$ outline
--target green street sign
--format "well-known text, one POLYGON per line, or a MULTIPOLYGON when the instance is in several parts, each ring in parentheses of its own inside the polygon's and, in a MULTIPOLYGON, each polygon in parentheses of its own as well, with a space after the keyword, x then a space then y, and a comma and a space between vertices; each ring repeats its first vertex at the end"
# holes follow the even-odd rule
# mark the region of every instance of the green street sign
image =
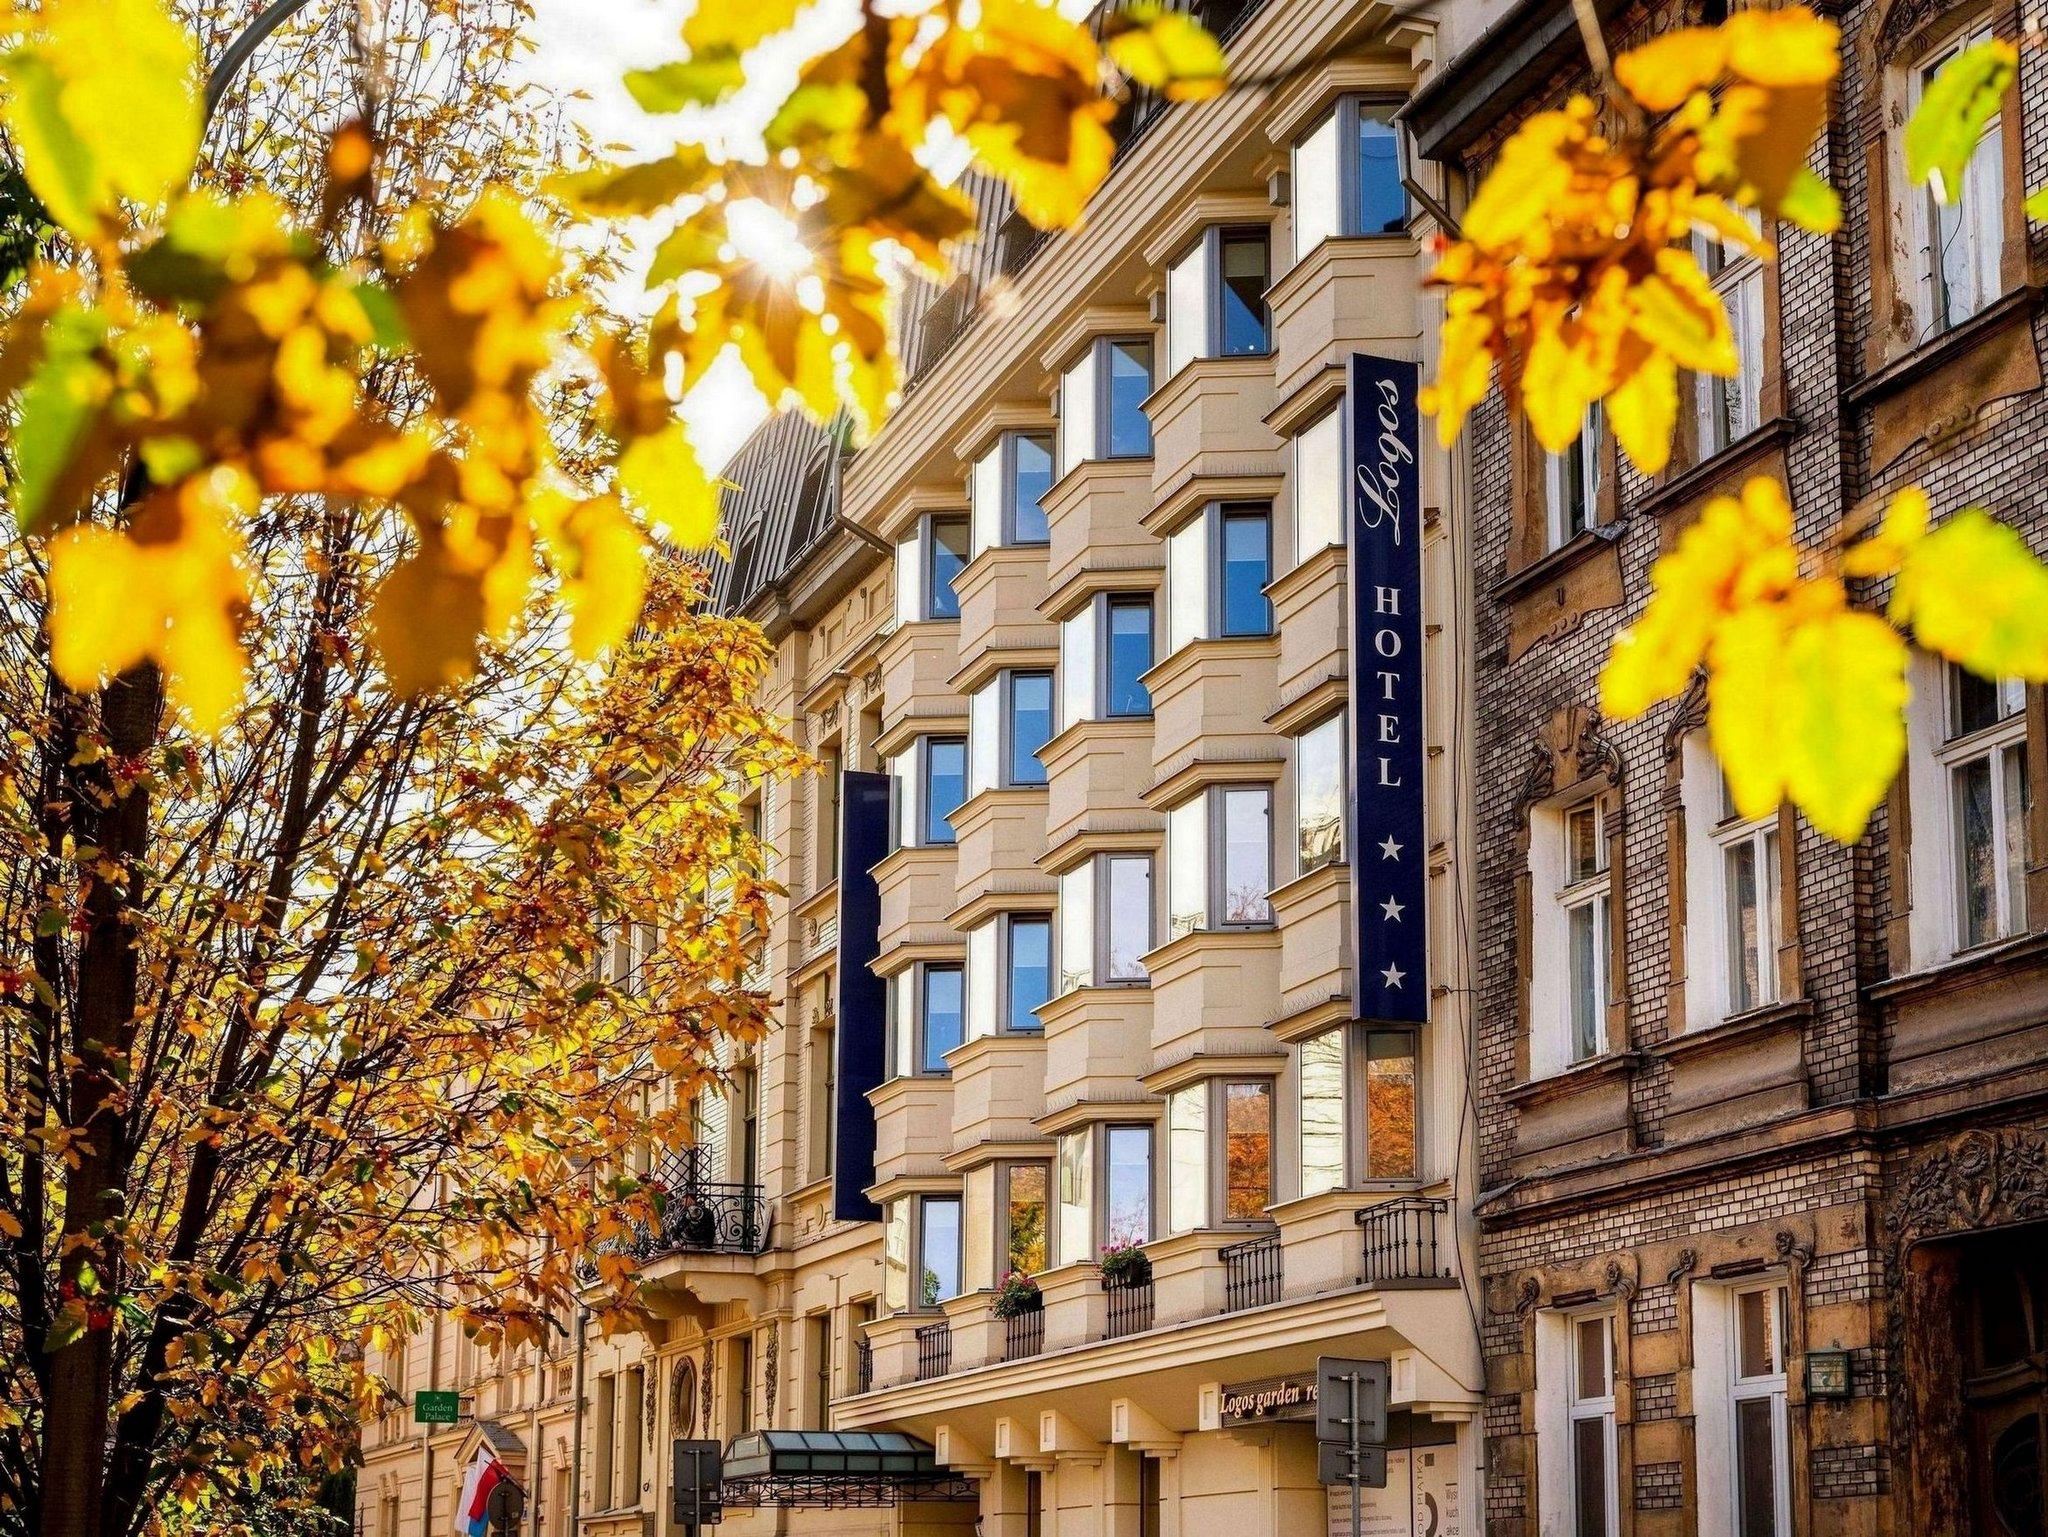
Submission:
POLYGON ((415 1393, 413 1418, 416 1424, 435 1424, 452 1425, 460 1420, 460 1394, 454 1391, 423 1390, 415 1393))

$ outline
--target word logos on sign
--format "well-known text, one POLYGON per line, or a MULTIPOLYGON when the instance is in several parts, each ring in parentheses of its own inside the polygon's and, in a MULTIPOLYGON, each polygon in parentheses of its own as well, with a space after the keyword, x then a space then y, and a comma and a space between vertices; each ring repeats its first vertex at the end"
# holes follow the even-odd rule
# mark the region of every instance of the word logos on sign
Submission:
POLYGON ((1351 356, 1348 383, 1350 646, 1354 920, 1358 926, 1358 1014, 1362 1019, 1421 1024, 1429 1017, 1426 964, 1421 515, 1418 459, 1417 364, 1359 353, 1351 356))
POLYGON ((1312 1376, 1267 1379, 1242 1385, 1223 1387, 1219 1403, 1219 1420, 1226 1425, 1265 1421, 1315 1418, 1318 1385, 1312 1376))

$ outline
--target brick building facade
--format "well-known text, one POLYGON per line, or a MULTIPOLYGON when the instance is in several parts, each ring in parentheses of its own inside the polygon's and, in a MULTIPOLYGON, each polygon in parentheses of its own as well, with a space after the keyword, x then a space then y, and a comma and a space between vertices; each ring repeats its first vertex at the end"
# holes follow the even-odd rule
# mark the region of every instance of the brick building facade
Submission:
MULTIPOLYGON (((2041 689, 1971 684, 1916 656, 1909 767, 1862 842, 1843 849, 1787 810, 1753 825, 1726 814, 1698 692, 1625 725, 1600 718, 1596 677, 1611 642, 1647 599, 1650 567, 1710 498, 1763 473, 1787 483, 1809 544, 1909 482, 1928 489, 1937 517, 1979 503, 2048 552, 2048 481, 2026 472, 2048 442, 2041 367, 2043 239, 2018 206, 2048 175, 2048 57, 2032 47, 1951 211, 1904 187, 1899 136, 1920 81, 1958 41, 2042 27, 2040 6, 1872 0, 1829 8, 1844 36, 1837 115, 1809 160, 1843 194, 1844 230, 1831 240, 1782 229, 1779 265, 1721 268, 1746 368, 1726 390, 1687 381, 1672 469, 1646 481, 1588 424, 1589 454, 1546 460, 1495 393, 1468 425, 1475 612, 1476 1009, 1489 1533, 1499 1534, 2041 1533, 2048 1159, 2048 806, 2048 723, 2041 689)), ((1519 120, 1585 86, 1585 54, 1567 5, 1533 0, 1509 11, 1422 91, 1406 115, 1419 153, 1477 181, 1519 120)), ((1600 6, 1616 48, 1721 11, 1690 4, 1600 6)))

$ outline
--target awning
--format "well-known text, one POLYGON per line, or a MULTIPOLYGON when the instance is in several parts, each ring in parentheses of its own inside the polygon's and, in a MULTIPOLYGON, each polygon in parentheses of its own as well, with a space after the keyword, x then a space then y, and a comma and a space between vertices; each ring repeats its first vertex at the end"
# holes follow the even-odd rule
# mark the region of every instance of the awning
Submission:
POLYGON ((732 1440, 724 1455, 722 1499, 729 1506, 875 1507, 913 1501, 949 1501, 975 1498, 973 1482, 940 1467, 929 1444, 895 1432, 770 1431, 746 1434, 732 1440))

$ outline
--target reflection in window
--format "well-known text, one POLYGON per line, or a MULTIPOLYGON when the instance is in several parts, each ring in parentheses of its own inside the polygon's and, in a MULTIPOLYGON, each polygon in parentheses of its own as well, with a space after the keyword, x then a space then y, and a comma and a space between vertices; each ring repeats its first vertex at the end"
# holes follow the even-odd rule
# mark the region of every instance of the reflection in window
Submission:
POLYGON ((1296 835, 1297 873, 1302 874, 1343 860, 1346 787, 1343 715, 1332 715, 1297 738, 1296 765, 1296 835))
POLYGON ((1085 1129, 1061 1136, 1058 1146, 1059 1213, 1057 1238, 1061 1265, 1077 1263, 1090 1257, 1093 1251, 1090 1218, 1092 1199, 1092 1130, 1085 1129))
MULTIPOLYGON (((1928 335, 1944 332, 1986 307, 2000 292, 2004 233, 2004 158, 2002 113, 1993 115, 1985 125, 1957 186, 1944 188, 1938 171, 1920 194, 1921 267, 1928 335)), ((1990 38, 1988 28, 1957 39, 1920 64, 1914 73, 1912 94, 1915 104, 1939 70, 1964 50, 1990 38)))
POLYGON ((1176 1091, 1168 1099, 1168 1155, 1169 1221, 1172 1232, 1188 1232, 1208 1226, 1208 1085, 1195 1084, 1176 1091))
POLYGON ((927 1074, 942 1074, 950 1071, 944 1055, 962 1043, 963 975, 960 966, 931 964, 922 970, 923 1000, 922 1042, 919 1070, 927 1074))
POLYGON ((2017 680, 1991 681, 1947 664, 1948 737, 1939 754, 1949 780, 1950 828, 1959 948, 1980 945, 2020 932, 2026 925, 2026 826, 2032 799, 2026 764, 2025 689, 2017 680))
POLYGON ((1045 1163, 1007 1165, 1005 1181, 1005 1271, 1032 1275, 1047 1268, 1049 1253, 1047 1231, 1049 1171, 1045 1163))
POLYGON ((1117 855, 1106 857, 1108 922, 1106 952, 1107 968, 1106 981, 1143 980, 1147 974, 1140 958, 1152 948, 1151 930, 1152 908, 1150 857, 1117 855))
POLYGON ((1226 1221, 1263 1221, 1272 1198, 1272 1087, 1269 1080, 1229 1082, 1223 1086, 1225 1110, 1224 1216, 1226 1221))
POLYGON ((1006 921, 1008 964, 1005 982, 1006 1010, 1005 1028, 1014 1033, 1034 1033, 1042 1028, 1036 1012, 1051 997, 1051 923, 1043 917, 1012 917, 1006 921))
POLYGON ((1105 1245, 1142 1244, 1151 1238, 1151 1133, 1146 1126, 1111 1126, 1105 1130, 1105 1203, 1103 1241, 1105 1245))
POLYGON ((956 840, 950 819, 966 798, 966 741, 960 738, 931 738, 925 744, 924 818, 921 841, 929 845, 951 844, 956 840))
POLYGON ((961 1285, 961 1201, 956 1197, 925 1196, 921 1202, 920 1277, 920 1307, 931 1308, 960 1293, 961 1285))
POLYGON ((1302 1043, 1299 1070, 1301 1194, 1307 1196, 1344 1185, 1346 1176, 1345 1137, 1345 1030, 1341 1028, 1323 1033, 1302 1043))

